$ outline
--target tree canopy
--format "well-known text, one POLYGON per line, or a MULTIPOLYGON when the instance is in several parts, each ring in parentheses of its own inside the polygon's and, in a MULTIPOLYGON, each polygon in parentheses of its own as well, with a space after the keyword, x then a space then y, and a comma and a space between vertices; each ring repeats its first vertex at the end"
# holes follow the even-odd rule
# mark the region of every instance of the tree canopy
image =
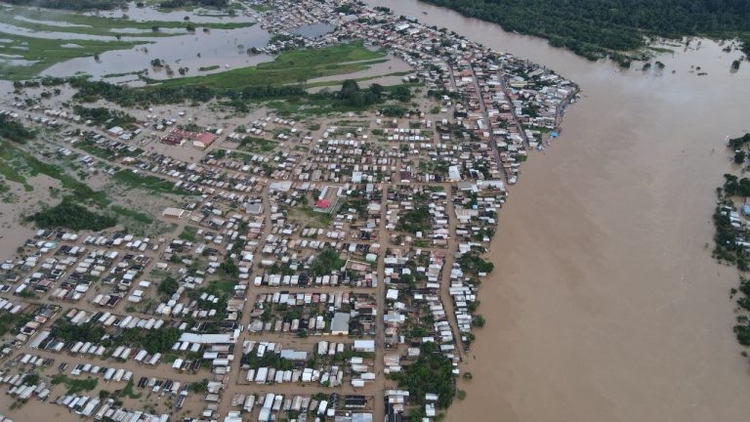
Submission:
POLYGON ((25 141, 34 138, 34 132, 16 121, 11 120, 7 115, 0 115, 0 139, 6 139, 18 143, 25 143, 25 141))
POLYGON ((703 34, 724 36, 750 32, 750 3, 745 0, 537 0, 425 0, 430 3, 453 9, 467 16, 500 24, 505 30, 543 37, 549 40, 554 45, 568 48, 577 54, 594 59, 609 50, 622 52, 644 46, 642 35, 653 35, 669 37, 703 34))
POLYGON ((41 228, 56 228, 61 227, 76 230, 86 230, 99 231, 114 226, 117 222, 117 218, 93 212, 84 207, 73 202, 73 199, 67 198, 55 207, 36 212, 26 219, 29 221, 33 221, 41 228))

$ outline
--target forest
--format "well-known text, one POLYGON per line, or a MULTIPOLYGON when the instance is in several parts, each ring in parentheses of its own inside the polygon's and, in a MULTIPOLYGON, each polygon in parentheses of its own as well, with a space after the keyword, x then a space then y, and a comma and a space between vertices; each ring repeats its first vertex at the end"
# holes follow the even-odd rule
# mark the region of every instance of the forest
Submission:
POLYGON ((721 37, 734 37, 750 34, 750 2, 745 0, 536 0, 424 0, 429 3, 453 9, 465 15, 499 24, 506 30, 546 38, 555 46, 568 48, 577 54, 593 60, 611 53, 621 53, 645 46, 644 36, 658 36, 678 38, 684 35, 703 35, 721 37))

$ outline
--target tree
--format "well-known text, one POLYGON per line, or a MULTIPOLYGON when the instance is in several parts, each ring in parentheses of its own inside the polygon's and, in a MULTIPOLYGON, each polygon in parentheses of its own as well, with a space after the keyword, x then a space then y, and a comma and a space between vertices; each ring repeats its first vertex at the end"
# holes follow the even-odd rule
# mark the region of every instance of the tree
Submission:
POLYGON ((37 212, 25 219, 28 221, 33 221, 41 228, 55 228, 60 227, 75 230, 86 230, 99 231, 116 225, 117 221, 115 217, 100 214, 90 211, 84 207, 75 203, 75 199, 69 198, 65 198, 61 203, 54 207, 37 212))
POLYGON ((28 385, 31 386, 39 384, 40 378, 39 374, 33 372, 25 375, 23 379, 23 382, 28 385))
POLYGON ((220 264, 218 268, 220 272, 221 272, 225 275, 233 277, 239 277, 239 268, 236 264, 232 258, 226 258, 225 261, 220 264))
POLYGON ((486 321, 482 315, 476 315, 472 317, 472 325, 480 328, 484 326, 486 321))
POLYGON ((744 151, 739 151, 735 153, 734 158, 734 162, 741 165, 745 160, 746 158, 746 152, 744 151))
POLYGON ((334 249, 326 249, 317 256, 315 257, 310 266, 310 272, 312 277, 327 275, 331 274, 334 271, 338 271, 345 263, 345 261, 340 259, 338 255, 334 249))
POLYGON ((158 292, 164 295, 169 296, 173 295, 179 287, 179 282, 171 276, 167 276, 158 286, 158 292))

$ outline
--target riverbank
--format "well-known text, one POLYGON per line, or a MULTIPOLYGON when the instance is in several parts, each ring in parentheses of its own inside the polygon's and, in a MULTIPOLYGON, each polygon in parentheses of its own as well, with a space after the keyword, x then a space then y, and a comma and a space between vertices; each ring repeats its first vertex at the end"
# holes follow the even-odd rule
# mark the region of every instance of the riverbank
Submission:
POLYGON ((474 373, 474 380, 460 384, 469 395, 450 409, 448 420, 557 421, 561 420, 654 421, 743 420, 750 408, 744 396, 748 383, 746 364, 731 330, 735 317, 728 303, 728 290, 736 284, 736 271, 716 264, 705 247, 712 237, 711 215, 716 191, 727 163, 725 155, 711 152, 723 148, 725 135, 745 130, 743 114, 750 102, 733 94, 744 90, 750 80, 747 70, 730 74, 732 55, 723 53, 717 44, 704 40, 701 46, 659 57, 666 67, 662 72, 618 71, 613 63, 592 63, 547 45, 546 41, 504 32, 494 25, 461 17, 457 13, 414 2, 379 2, 374 3, 454 31, 493 48, 504 49, 550 67, 580 84, 584 97, 565 117, 563 135, 545 155, 532 154, 498 219, 498 230, 492 248, 495 272, 480 293, 487 324, 472 347, 472 356, 462 370, 474 373), (708 74, 697 77, 696 65, 708 74))

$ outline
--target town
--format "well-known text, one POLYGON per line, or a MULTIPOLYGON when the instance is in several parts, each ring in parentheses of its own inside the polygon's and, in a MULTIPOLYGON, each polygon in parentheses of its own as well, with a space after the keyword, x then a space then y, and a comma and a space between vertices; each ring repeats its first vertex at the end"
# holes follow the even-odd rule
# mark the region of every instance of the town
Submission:
MULTIPOLYGON (((0 104, 2 118, 36 129, 42 142, 32 153, 60 168, 75 169, 93 189, 115 183, 122 191, 110 199, 121 223, 97 230, 76 230, 61 226, 39 227, 0 260, 0 332, 3 336, 0 384, 10 398, 7 417, 25 406, 52 406, 52 413, 102 421, 309 421, 438 420, 454 399, 462 399, 461 385, 480 375, 462 371, 462 362, 471 357, 471 343, 482 331, 481 286, 493 269, 491 241, 497 234, 497 218, 529 155, 547 148, 558 135, 566 106, 576 100, 577 85, 545 68, 389 11, 356 3, 284 0, 257 3, 247 9, 275 39, 261 51, 272 55, 299 48, 322 50, 345 44, 384 52, 390 65, 409 69, 395 77, 394 100, 373 107, 311 116, 300 110, 284 113, 270 105, 229 116, 220 104, 157 104, 129 109, 101 99, 96 105, 134 117, 126 120, 114 112, 99 122, 82 107, 65 106, 76 101, 74 88, 62 84, 58 95, 42 95, 53 89, 42 84, 19 84, 0 104), (323 23, 327 32, 304 37, 297 29, 323 23)), ((11 202, 24 191, 23 181, 14 184, 7 172, 23 172, 7 164, 5 199, 11 202)), ((380 78, 339 81, 354 92, 374 89, 380 78)), ((77 185, 64 182, 45 189, 45 195, 77 185)), ((3 155, 20 148, 4 144, 3 155)))

